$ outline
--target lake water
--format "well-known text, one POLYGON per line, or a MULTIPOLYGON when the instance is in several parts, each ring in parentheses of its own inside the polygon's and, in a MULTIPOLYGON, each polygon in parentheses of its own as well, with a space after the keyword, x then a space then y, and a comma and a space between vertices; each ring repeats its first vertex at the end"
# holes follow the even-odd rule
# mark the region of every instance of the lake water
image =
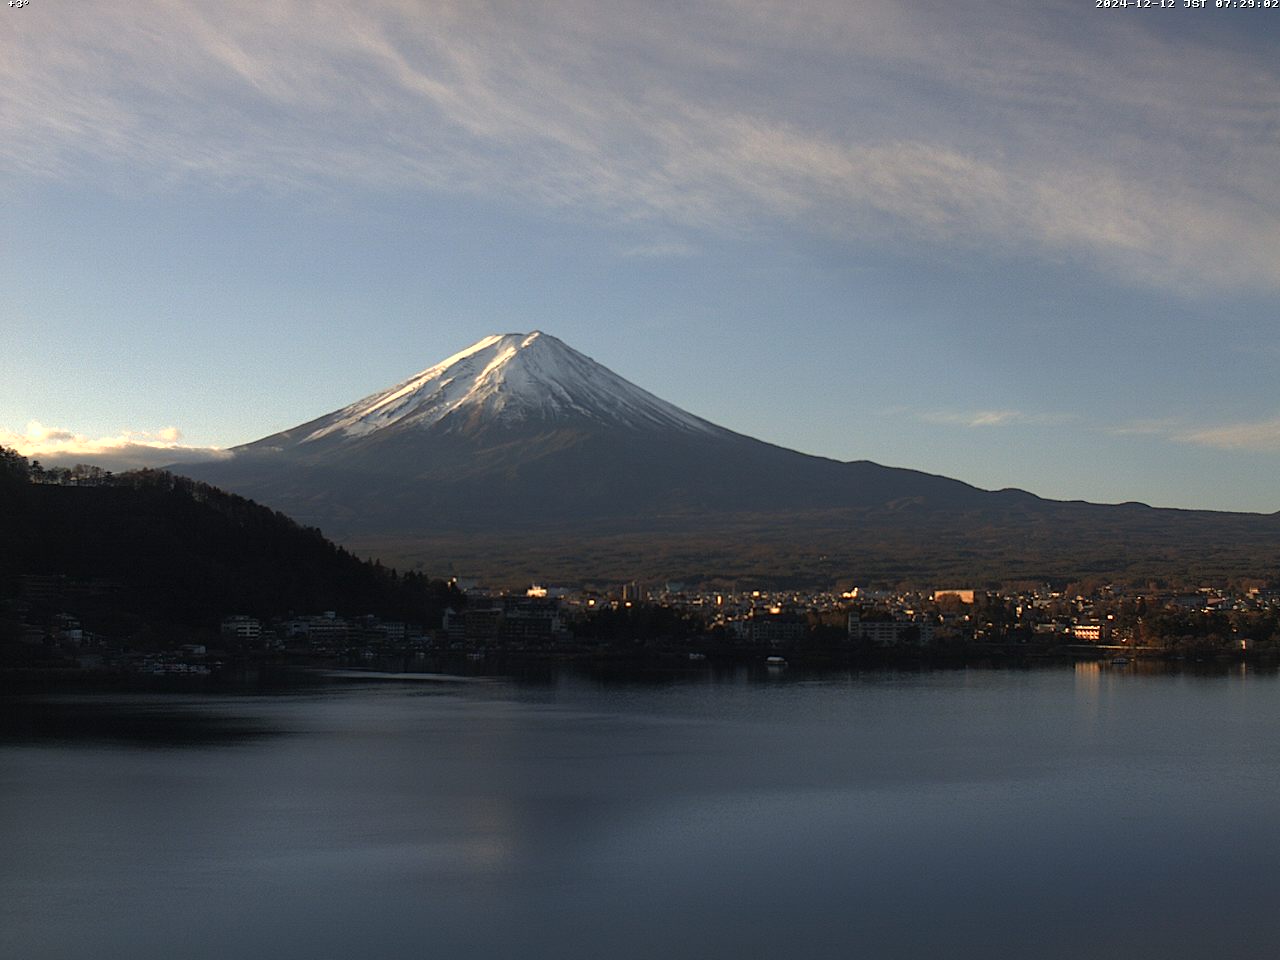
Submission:
POLYGON ((287 694, 5 697, 0 742, 0 956, 16 958, 644 958, 783 957, 1134 958, 1274 957, 1280 935, 1280 680, 1239 666, 1205 676, 1093 664, 1044 669, 765 675, 738 670, 650 682, 604 682, 567 671, 541 683, 344 683, 287 694))

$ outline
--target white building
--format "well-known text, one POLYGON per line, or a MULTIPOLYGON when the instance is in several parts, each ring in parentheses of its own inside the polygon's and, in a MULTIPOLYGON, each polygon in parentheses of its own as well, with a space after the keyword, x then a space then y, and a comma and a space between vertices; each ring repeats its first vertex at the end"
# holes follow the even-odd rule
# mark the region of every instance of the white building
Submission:
POLYGON ((261 625, 258 619, 242 615, 236 615, 225 618, 221 624, 221 635, 226 638, 250 641, 259 639, 261 635, 261 625))
POLYGON ((928 619, 912 620, 888 620, 862 621, 857 612, 849 614, 848 631, 850 639, 870 642, 883 647, 897 646, 906 643, 913 643, 922 647, 932 643, 935 634, 934 623, 928 619))

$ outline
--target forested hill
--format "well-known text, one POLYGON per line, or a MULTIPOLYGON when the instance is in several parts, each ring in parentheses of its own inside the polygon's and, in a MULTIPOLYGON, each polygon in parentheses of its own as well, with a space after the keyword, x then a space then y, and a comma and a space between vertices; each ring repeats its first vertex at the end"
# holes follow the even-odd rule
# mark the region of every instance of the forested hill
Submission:
POLYGON ((14 596, 19 575, 64 575, 69 584, 78 584, 78 614, 110 618, 117 630, 135 622, 209 627, 233 612, 261 617, 335 609, 351 616, 367 613, 417 623, 436 624, 446 605, 459 599, 447 584, 416 573, 404 574, 361 560, 327 540, 317 529, 302 527, 284 515, 208 485, 157 470, 113 475, 96 470, 45 471, 8 449, 0 448, 0 596, 14 596))

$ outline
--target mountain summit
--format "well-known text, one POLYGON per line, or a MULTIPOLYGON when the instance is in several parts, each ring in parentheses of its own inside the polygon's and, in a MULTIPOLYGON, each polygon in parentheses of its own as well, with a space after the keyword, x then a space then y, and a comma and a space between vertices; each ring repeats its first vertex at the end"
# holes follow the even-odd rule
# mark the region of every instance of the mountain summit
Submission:
POLYGON ((785 449, 716 426, 649 393, 546 333, 491 335, 402 382, 306 423, 234 449, 234 458, 174 468, 269 505, 360 550, 432 570, 563 578, 689 577, 787 571, 811 581, 834 575, 873 575, 894 579, 931 574, 971 579, 979 574, 1024 578, 1182 569, 1191 550, 1218 560, 1237 553, 1280 563, 1280 518, 1047 501, 1019 490, 985 491, 949 478, 862 461, 842 462, 785 449))
POLYGON ((259 449, 275 444, 285 447, 362 438, 379 432, 418 431, 429 428, 450 432, 471 433, 493 427, 542 427, 567 424, 639 431, 671 430, 712 435, 720 429, 641 389, 554 337, 536 330, 528 334, 515 333, 491 335, 402 382, 298 428, 241 449, 259 449))

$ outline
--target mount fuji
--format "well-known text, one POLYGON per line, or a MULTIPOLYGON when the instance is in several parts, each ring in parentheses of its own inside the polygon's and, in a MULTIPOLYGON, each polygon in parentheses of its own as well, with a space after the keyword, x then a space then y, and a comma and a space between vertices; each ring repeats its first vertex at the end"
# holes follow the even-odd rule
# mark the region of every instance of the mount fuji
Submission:
POLYGON ((347 531, 456 528, 475 529, 621 519, 631 523, 664 516, 866 505, 923 498, 979 502, 981 492, 960 482, 868 463, 840 463, 767 444, 705 421, 647 392, 548 334, 494 334, 400 383, 302 425, 232 449, 235 458, 203 468, 200 475, 280 507, 301 520, 347 531))
POLYGON ((446 568, 495 576, 585 578, 750 576, 785 570, 809 582, 845 574, 888 577, 985 575, 1029 578, 1184 570, 1189 548, 1212 547, 1214 559, 1229 567, 1248 558, 1280 565, 1280 516, 1158 510, 1139 504, 1105 505, 1048 501, 1019 490, 985 491, 956 480, 864 461, 842 462, 796 452, 721 428, 656 397, 550 335, 537 331, 489 336, 396 385, 291 429, 233 448, 231 458, 172 469, 264 502, 359 550, 444 573, 446 568))
POLYGON ((491 335, 398 385, 357 402, 302 428, 315 428, 298 442, 311 444, 333 434, 349 440, 382 431, 400 429, 421 430, 439 425, 447 431, 573 422, 606 428, 640 431, 671 430, 711 435, 728 433, 639 388, 552 336, 536 331, 530 334, 491 335))

